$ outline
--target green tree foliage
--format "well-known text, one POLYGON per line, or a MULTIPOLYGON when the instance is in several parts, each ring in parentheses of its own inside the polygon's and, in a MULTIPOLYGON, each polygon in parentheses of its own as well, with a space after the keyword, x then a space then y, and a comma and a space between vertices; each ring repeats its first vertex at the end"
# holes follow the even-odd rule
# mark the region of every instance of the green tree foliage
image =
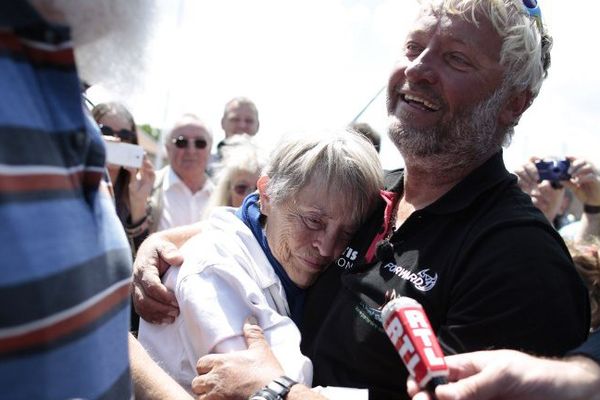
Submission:
POLYGON ((138 125, 138 128, 150 135, 156 141, 158 141, 160 137, 160 129, 153 127, 149 124, 141 124, 143 125, 138 125))

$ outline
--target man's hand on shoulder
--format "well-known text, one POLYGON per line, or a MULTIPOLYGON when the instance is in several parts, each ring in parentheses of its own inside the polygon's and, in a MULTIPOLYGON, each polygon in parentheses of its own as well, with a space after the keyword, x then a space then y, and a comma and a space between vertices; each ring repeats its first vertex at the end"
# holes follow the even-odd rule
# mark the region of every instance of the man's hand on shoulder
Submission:
POLYGON ((137 313, 145 320, 152 323, 172 323, 180 312, 175 295, 162 284, 160 277, 171 265, 180 266, 183 261, 183 257, 175 245, 160 234, 154 234, 144 241, 138 250, 133 269, 132 294, 133 304, 137 313))
POLYGON ((192 391, 198 395, 198 400, 239 399, 246 399, 260 388, 266 385, 274 379, 284 374, 283 369, 269 347, 262 330, 251 316, 244 325, 244 335, 249 349, 225 354, 212 354, 201 357, 198 361, 197 366, 198 376, 192 381, 192 391))

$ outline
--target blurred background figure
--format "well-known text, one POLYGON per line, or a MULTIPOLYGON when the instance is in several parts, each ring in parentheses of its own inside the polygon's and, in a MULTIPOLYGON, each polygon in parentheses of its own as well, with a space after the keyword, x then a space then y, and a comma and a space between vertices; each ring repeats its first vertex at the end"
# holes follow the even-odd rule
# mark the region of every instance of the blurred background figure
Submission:
POLYGON ((590 301, 591 317, 591 330, 594 331, 600 329, 600 259, 599 255, 600 245, 600 240, 596 239, 591 239, 587 242, 567 242, 568 247, 576 268, 588 289, 590 301))
MULTIPOLYGON (((206 125, 194 114, 184 114, 174 125, 165 139, 165 145, 168 161, 168 165, 156 172, 153 184, 145 206, 145 218, 131 229, 130 233, 135 236, 135 253, 143 240, 152 233, 166 229, 194 223, 201 220, 215 186, 206 172, 209 150, 212 144, 212 134, 206 125)), ((148 190, 144 184, 143 191, 148 190)), ((144 163, 149 162, 145 158, 144 163)))
POLYGON ((565 225, 566 219, 563 214, 566 210, 568 206, 568 198, 564 186, 553 185, 551 181, 545 180, 540 182, 536 182, 529 191, 523 190, 530 195, 533 203, 544 215, 551 224, 557 229, 559 229, 565 225))
MULTIPOLYGON (((10 302, 0 308, 0 399, 67 399, 84 398, 133 399, 131 375, 138 399, 184 398, 180 388, 146 358, 142 364, 143 350, 128 333, 131 253, 111 196, 102 178, 105 170, 106 150, 97 126, 83 104, 81 81, 97 82, 108 75, 130 74, 126 82, 136 84, 148 31, 154 28, 151 2, 108 0, 89 1, 51 0, 18 0, 0 2, 0 163, 0 222, 0 255, 2 266, 0 297, 10 302)), ((133 124, 125 123, 116 130, 131 139, 122 129, 133 130, 133 124)))
POLYGON ((213 178, 217 176, 222 165, 222 153, 221 148, 228 143, 228 139, 241 134, 246 134, 253 137, 257 134, 259 127, 258 111, 253 101, 245 97, 235 97, 226 103, 221 121, 221 126, 226 137, 218 143, 216 150, 211 156, 209 164, 208 173, 213 178))
MULTIPOLYGON (((135 253, 145 238, 155 232, 170 228, 191 224, 199 221, 203 218, 205 211, 215 187, 206 170, 209 153, 212 143, 212 135, 206 124, 193 114, 184 114, 175 124, 165 139, 165 145, 169 164, 156 172, 156 177, 146 207, 146 219, 129 231, 135 236, 135 253)), ((136 332, 139 324, 139 316, 132 311, 131 330, 136 332)))
POLYGON ((236 97, 226 103, 223 116, 221 121, 221 125, 226 139, 236 134, 240 134, 245 133, 251 136, 255 136, 259 129, 259 125, 258 112, 255 104, 250 99, 243 97, 236 97))
POLYGON ((223 157, 222 166, 217 177, 217 183, 205 212, 206 217, 214 207, 223 206, 239 207, 247 195, 255 191, 257 187, 256 185, 262 169, 265 165, 265 161, 256 145, 252 141, 250 136, 245 134, 231 136, 225 140, 225 144, 220 148, 223 157))
MULTIPOLYGON (((570 156, 560 160, 549 158, 544 159, 534 156, 514 172, 518 178, 518 184, 524 192, 530 195, 533 203, 546 217, 561 234, 566 239, 578 241, 596 237, 600 234, 600 177, 596 168, 592 163, 584 159, 570 156), (567 210, 575 199, 583 205, 583 213, 580 220, 573 222, 573 218, 567 215, 567 210), (540 180, 540 161, 554 162, 553 172, 549 174, 549 179, 540 180), (566 190, 572 192, 565 195, 566 190), (560 171, 564 165, 565 171, 560 171), (565 162, 561 167, 560 162, 565 162)), ((542 169, 542 174, 547 175, 546 171, 542 169)))
POLYGON ((214 189, 214 185, 206 173, 206 169, 210 150, 212 143, 212 134, 204 122, 192 114, 185 114, 175 124, 167 136, 165 143, 169 164, 157 172, 157 177, 150 201, 152 220, 150 226, 150 233, 170 228, 194 223, 200 220, 208 203, 210 197, 214 189))
POLYGON ((378 153, 380 152, 381 142, 381 138, 380 134, 371 127, 368 123, 360 122, 355 122, 349 125, 349 127, 352 130, 361 134, 369 140, 373 145, 378 153))
MULTIPOLYGON (((108 164, 108 169, 113 188, 117 214, 127 233, 132 249, 136 249, 144 238, 142 232, 147 228, 148 214, 148 198, 152 190, 155 178, 154 167, 145 155, 141 168, 138 170, 117 165, 108 164)), ((115 102, 97 104, 92 110, 92 115, 100 128, 102 135, 116 141, 138 145, 138 137, 136 125, 133 117, 123 104, 115 102)))

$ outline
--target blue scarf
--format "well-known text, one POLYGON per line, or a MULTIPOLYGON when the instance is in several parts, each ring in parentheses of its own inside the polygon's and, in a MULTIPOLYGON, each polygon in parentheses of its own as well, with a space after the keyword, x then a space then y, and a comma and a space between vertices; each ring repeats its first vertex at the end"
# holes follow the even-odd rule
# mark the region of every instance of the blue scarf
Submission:
POLYGON ((281 281, 285 292, 291 314, 290 317, 300 329, 306 291, 295 284, 290 278, 279 262, 274 257, 269 247, 266 236, 263 231, 260 219, 261 215, 258 203, 259 198, 257 192, 247 196, 235 215, 242 220, 245 224, 250 229, 262 248, 275 272, 281 281))

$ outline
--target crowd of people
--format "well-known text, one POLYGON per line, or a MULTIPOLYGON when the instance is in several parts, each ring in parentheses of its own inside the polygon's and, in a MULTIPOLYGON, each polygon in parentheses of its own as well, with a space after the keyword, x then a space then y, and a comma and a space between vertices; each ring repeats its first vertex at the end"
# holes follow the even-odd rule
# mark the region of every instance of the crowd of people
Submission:
POLYGON ((5 88, 0 105, 0 252, 5 270, 0 279, 0 295, 6 305, 0 312, 0 398, 223 399, 534 399, 600 399, 600 173, 589 160, 567 155, 559 159, 537 154, 511 174, 504 165, 502 152, 520 119, 538 95, 549 68, 552 42, 536 0, 424 0, 403 44, 402 52, 387 81, 388 134, 406 167, 384 173, 378 158, 382 138, 367 123, 355 123, 334 133, 318 131, 283 140, 267 158, 253 140, 260 127, 257 105, 244 96, 226 102, 220 124, 225 138, 213 147, 213 132, 199 116, 185 112, 163 136, 168 165, 157 171, 147 153, 138 167, 106 163, 106 143, 141 143, 134 115, 118 100, 85 107, 80 80, 96 67, 77 50, 104 39, 119 44, 117 33, 134 36, 123 20, 144 3, 103 0, 90 4, 44 0, 20 0, 0 6, 1 86, 5 88), (381 309, 398 296, 407 296, 422 304, 446 358, 449 384, 419 388, 384 331, 381 309), (107 28, 100 17, 107 9, 113 18, 107 28))

